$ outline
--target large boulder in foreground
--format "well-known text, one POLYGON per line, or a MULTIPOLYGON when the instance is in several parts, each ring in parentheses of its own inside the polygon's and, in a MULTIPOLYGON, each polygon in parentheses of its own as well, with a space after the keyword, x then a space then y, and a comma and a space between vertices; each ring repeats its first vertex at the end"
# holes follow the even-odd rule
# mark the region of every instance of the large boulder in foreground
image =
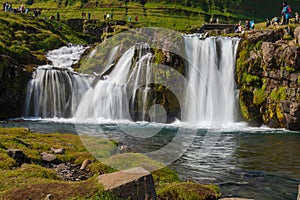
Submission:
POLYGON ((102 175, 98 176, 98 181, 104 185, 105 190, 111 192, 115 196, 121 199, 133 199, 144 200, 142 199, 149 200, 156 199, 156 195, 154 183, 153 178, 150 172, 140 167, 130 169, 102 175))

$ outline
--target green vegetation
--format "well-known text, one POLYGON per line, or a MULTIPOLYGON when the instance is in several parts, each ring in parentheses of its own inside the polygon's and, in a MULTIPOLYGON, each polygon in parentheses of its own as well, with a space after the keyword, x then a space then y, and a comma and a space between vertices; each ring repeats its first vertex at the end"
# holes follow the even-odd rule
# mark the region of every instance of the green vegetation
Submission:
POLYGON ((17 15, 12 14, 0 13, 0 25, 1 29, 0 40, 0 54, 6 54, 22 64, 30 64, 43 62, 46 59, 41 59, 41 55, 43 55, 45 51, 52 49, 58 48, 64 44, 71 43, 77 43, 84 44, 87 42, 79 37, 82 37, 77 32, 72 31, 70 27, 63 23, 59 23, 52 21, 41 19, 35 19, 33 16, 17 14, 17 15))
MULTIPOLYGON (((34 133, 22 128, 0 128, 0 197, 15 197, 16 193, 21 194, 25 191, 28 190, 33 192, 33 197, 40 199, 44 198, 41 192, 37 195, 36 189, 50 193, 61 199, 76 197, 77 198, 84 197, 87 195, 91 195, 97 192, 100 194, 102 192, 101 185, 98 184, 96 178, 94 177, 85 181, 77 182, 68 182, 60 180, 57 176, 54 170, 42 167, 40 153, 45 152, 49 152, 51 148, 65 148, 65 154, 56 154, 60 162, 71 162, 77 164, 81 164, 86 159, 94 160, 92 164, 89 165, 91 171, 100 174, 110 172, 113 170, 93 159, 93 157, 85 148, 81 142, 80 138, 76 135, 64 134, 40 134, 34 133), (29 158, 30 162, 29 164, 24 164, 20 167, 16 161, 9 157, 5 151, 9 148, 14 148, 22 150, 27 157, 29 158)), ((106 147, 110 148, 110 144, 106 147)))
POLYGON ((280 87, 278 88, 274 88, 271 93, 270 96, 270 98, 276 102, 278 102, 286 99, 287 93, 286 94, 287 87, 280 87))
POLYGON ((249 85, 254 84, 261 79, 258 77, 259 76, 249 74, 249 73, 244 72, 243 75, 242 82, 247 83, 249 85))
POLYGON ((266 100, 266 96, 265 92, 263 88, 261 89, 259 89, 255 88, 253 92, 253 102, 255 105, 259 105, 265 102, 266 100))
POLYGON ((180 182, 178 175, 173 171, 169 168, 167 167, 163 167, 165 168, 162 168, 153 172, 152 173, 154 181, 156 185, 166 184, 167 183, 180 182))
MULTIPOLYGON (((58 199, 75 199, 79 200, 84 199, 105 199, 109 200, 118 199, 111 194, 103 191, 103 186, 98 183, 96 176, 101 174, 113 172, 115 170, 94 159, 93 155, 91 155, 82 143, 78 135, 68 134, 43 134, 33 133, 26 129, 22 128, 0 128, 0 199, 21 199, 29 195, 33 199, 41 199, 45 198, 46 194, 51 194, 58 199), (53 169, 43 167, 41 164, 41 158, 40 153, 45 152, 50 152, 51 147, 56 148, 65 148, 65 154, 56 154, 60 162, 69 162, 80 165, 84 159, 89 159, 93 162, 87 166, 89 171, 93 176, 87 180, 74 182, 61 180, 53 169), (29 159, 29 163, 20 165, 7 154, 6 149, 12 148, 21 149, 29 159)), ((158 169, 152 173, 154 178, 155 186, 159 190, 161 195, 169 199, 173 199, 175 190, 179 192, 180 197, 194 197, 194 194, 199 195, 196 197, 219 196, 219 192, 217 186, 206 185, 202 185, 194 183, 181 183, 177 174, 167 167, 161 168, 163 165, 141 154, 133 153, 119 154, 114 162, 110 159, 111 164, 117 164, 125 168, 129 168, 137 166, 141 166, 149 170, 158 169), (165 193, 168 191, 173 191, 170 193, 165 193)), ((93 139, 102 145, 103 155, 110 150, 112 150, 111 144, 117 144, 100 138, 93 139)))
MULTIPOLYGON (((257 21, 264 21, 266 17, 271 18, 279 13, 280 3, 276 4, 270 0, 266 0, 262 1, 256 0, 250 2, 245 0, 227 0, 223 1, 219 0, 212 1, 202 0, 190 0, 180 1, 166 0, 162 1, 152 0, 130 1, 113 0, 91 1, 67 0, 63 1, 59 0, 39 0, 35 1, 29 0, 14 0, 9 2, 16 8, 23 4, 27 3, 26 7, 30 9, 29 15, 33 15, 32 9, 36 8, 42 11, 41 18, 53 16, 56 17, 56 13, 59 12, 61 21, 73 18, 82 18, 82 12, 90 13, 92 19, 104 20, 104 14, 108 13, 113 14, 113 20, 119 20, 128 21, 129 15, 132 20, 127 26, 146 27, 160 27, 169 28, 185 32, 189 32, 196 29, 204 23, 209 21, 211 17, 218 18, 220 22, 229 23, 236 23, 240 20, 253 19, 257 21), (135 23, 135 16, 138 16, 138 23, 135 23)), ((298 0, 291 4, 292 8, 300 6, 300 1, 298 0)), ((7 1, 0 0, 1 5, 7 1)))
POLYGON ((181 183, 173 183, 162 186, 157 192, 157 196, 158 195, 160 199, 185 200, 197 200, 214 199, 218 199, 220 196, 219 188, 215 186, 209 185, 203 185, 195 183, 189 182, 185 182, 181 183))
POLYGON ((252 120, 251 119, 251 116, 249 110, 248 111, 248 106, 247 106, 243 97, 242 96, 241 94, 239 97, 239 103, 241 111, 241 113, 244 119, 248 121, 252 120))
POLYGON ((294 72, 297 70, 295 68, 288 66, 283 67, 281 68, 289 72, 294 72))
POLYGON ((300 75, 297 80, 297 83, 300 84, 300 75))

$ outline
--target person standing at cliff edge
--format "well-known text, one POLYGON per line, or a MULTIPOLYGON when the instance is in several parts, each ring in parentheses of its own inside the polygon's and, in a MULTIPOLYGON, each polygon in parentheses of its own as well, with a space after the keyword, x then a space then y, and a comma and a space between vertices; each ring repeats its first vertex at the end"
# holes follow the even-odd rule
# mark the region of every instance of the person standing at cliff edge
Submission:
POLYGON ((283 8, 281 13, 283 17, 283 24, 289 24, 289 19, 293 16, 291 15, 292 11, 290 6, 289 6, 287 2, 284 2, 282 5, 283 8))

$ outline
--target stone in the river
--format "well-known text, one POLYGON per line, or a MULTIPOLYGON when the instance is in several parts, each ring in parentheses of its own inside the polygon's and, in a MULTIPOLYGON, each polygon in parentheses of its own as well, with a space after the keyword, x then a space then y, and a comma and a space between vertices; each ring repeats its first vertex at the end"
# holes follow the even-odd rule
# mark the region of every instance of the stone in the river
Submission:
POLYGON ((140 167, 136 167, 138 168, 133 168, 129 169, 102 175, 98 176, 98 181, 104 185, 105 190, 110 192, 114 195, 121 199, 136 199, 143 200, 143 199, 147 200, 156 199, 156 195, 153 178, 150 172, 140 167))
POLYGON ((65 148, 61 148, 55 149, 56 148, 51 148, 52 153, 59 154, 64 154, 65 152, 65 148))
POLYGON ((18 149, 7 149, 7 154, 12 158, 15 160, 16 160, 17 163, 20 164, 27 162, 28 160, 27 156, 23 153, 24 152, 18 149))

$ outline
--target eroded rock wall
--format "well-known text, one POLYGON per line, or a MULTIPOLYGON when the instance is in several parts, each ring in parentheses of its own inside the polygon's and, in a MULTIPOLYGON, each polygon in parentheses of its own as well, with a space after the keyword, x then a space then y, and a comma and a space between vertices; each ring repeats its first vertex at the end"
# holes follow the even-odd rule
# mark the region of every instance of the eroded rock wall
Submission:
POLYGON ((297 39, 299 37, 300 27, 297 27, 294 32, 283 29, 268 31, 262 31, 251 32, 244 36, 240 43, 237 61, 236 75, 238 86, 240 90, 240 94, 239 98, 242 117, 251 124, 258 126, 263 124, 275 128, 286 128, 292 130, 300 130, 300 48, 297 39))

